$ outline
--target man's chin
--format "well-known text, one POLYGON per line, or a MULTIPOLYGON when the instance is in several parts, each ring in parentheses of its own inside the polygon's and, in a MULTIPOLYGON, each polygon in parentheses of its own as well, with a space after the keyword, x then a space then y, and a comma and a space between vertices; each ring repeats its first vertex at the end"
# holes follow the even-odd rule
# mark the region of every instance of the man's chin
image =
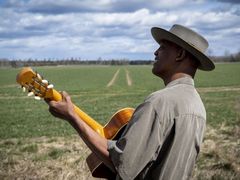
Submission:
POLYGON ((155 67, 153 65, 152 72, 153 74, 157 76, 159 76, 157 71, 155 67))
POLYGON ((158 69, 157 66, 153 66, 152 70, 152 74, 153 74, 161 78, 161 71, 158 66, 158 69))

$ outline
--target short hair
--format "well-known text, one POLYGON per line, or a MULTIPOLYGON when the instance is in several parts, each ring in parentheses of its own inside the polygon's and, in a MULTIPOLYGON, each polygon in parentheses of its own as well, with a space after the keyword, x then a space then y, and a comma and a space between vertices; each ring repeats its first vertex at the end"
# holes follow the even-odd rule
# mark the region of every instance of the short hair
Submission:
POLYGON ((190 51, 185 50, 186 52, 186 56, 188 56, 191 60, 191 62, 194 67, 198 68, 200 64, 199 60, 197 60, 197 58, 189 52, 190 51))
POLYGON ((199 60, 197 60, 197 58, 192 54, 188 51, 179 45, 171 41, 163 39, 162 42, 166 42, 176 47, 177 48, 185 50, 186 54, 184 55, 189 58, 191 61, 190 61, 193 67, 198 68, 200 64, 199 60))

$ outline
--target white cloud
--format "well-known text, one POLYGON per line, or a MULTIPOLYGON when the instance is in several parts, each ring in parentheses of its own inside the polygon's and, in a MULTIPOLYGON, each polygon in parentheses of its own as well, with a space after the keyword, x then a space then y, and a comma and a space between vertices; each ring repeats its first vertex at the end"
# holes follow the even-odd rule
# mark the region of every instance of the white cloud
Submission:
POLYGON ((130 2, 126 0, 119 1, 115 0, 102 0, 98 1, 86 0, 81 1, 73 0, 69 1, 63 0, 56 1, 52 0, 42 0, 18 1, 12 0, 0 8, 0 50, 4 52, 4 56, 15 57, 19 56, 37 58, 60 57, 80 57, 88 59, 101 57, 104 58, 121 58, 121 56, 126 56, 133 57, 146 58, 152 58, 152 54, 157 45, 153 40, 150 33, 151 26, 159 26, 168 29, 175 23, 182 24, 191 27, 205 36, 210 42, 210 47, 213 53, 219 55, 224 53, 224 48, 230 52, 237 52, 240 48, 239 44, 240 28, 239 14, 240 9, 238 5, 225 7, 220 3, 215 4, 203 1, 188 1, 184 0, 174 1, 174 5, 171 5, 170 1, 164 0, 163 1, 151 0, 147 2, 142 0, 134 0, 130 2), (223 40, 227 46, 222 46, 223 40), (229 44, 235 44, 234 48, 229 44))
POLYGON ((15 0, 9 0, 5 3, 5 7, 17 8, 21 8, 23 11, 27 11, 37 13, 56 14, 76 12, 100 12, 98 11, 105 12, 130 12, 145 8, 153 10, 160 10, 166 8, 170 8, 179 7, 187 2, 197 2, 193 0, 151 0, 147 1, 143 0, 131 0, 129 3, 129 0, 97 0, 99 1, 91 0, 57 0, 59 1, 53 0, 30 0, 26 1, 22 0, 19 1, 15 0))

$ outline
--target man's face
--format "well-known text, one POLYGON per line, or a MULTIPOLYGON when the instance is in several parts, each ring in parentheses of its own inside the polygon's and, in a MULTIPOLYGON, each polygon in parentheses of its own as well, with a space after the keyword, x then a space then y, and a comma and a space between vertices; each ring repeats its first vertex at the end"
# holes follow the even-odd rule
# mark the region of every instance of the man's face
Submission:
POLYGON ((156 50, 154 54, 155 56, 155 62, 153 65, 152 71, 156 76, 163 77, 170 73, 171 72, 175 65, 176 61, 175 62, 177 56, 178 50, 179 49, 178 46, 168 41, 163 41, 160 43, 160 47, 156 50))

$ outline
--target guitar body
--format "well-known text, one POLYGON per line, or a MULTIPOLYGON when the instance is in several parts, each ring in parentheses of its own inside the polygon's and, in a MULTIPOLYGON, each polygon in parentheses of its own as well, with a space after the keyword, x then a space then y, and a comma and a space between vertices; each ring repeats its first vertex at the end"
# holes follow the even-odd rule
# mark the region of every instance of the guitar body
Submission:
MULTIPOLYGON (((115 113, 112 117, 108 124, 105 125, 103 129, 104 129, 104 133, 109 137, 106 139, 110 139, 114 140, 119 139, 125 128, 125 127, 130 120, 134 111, 134 109, 130 108, 124 108, 115 113)), ((97 156, 96 154, 92 153, 87 157, 86 161, 89 168, 91 172, 93 177, 110 179, 114 179, 116 175, 106 166, 104 164, 97 156)))
MULTIPOLYGON (((85 122, 95 131, 101 136, 107 139, 119 139, 119 138, 125 127, 130 120, 134 111, 134 108, 125 108, 120 110, 113 115, 111 119, 104 127, 75 105, 74 104, 74 109, 78 116, 85 122)), ((62 101, 62 96, 57 90, 53 89, 53 85, 48 83, 48 81, 42 78, 37 72, 33 71, 30 67, 26 67, 21 70, 18 74, 16 80, 21 86, 29 92, 28 96, 33 95, 36 97, 47 99, 55 101, 62 101)), ((93 176, 101 178, 113 179, 116 175, 106 166, 103 163, 96 155, 91 153, 86 160, 90 170, 93 176)))

